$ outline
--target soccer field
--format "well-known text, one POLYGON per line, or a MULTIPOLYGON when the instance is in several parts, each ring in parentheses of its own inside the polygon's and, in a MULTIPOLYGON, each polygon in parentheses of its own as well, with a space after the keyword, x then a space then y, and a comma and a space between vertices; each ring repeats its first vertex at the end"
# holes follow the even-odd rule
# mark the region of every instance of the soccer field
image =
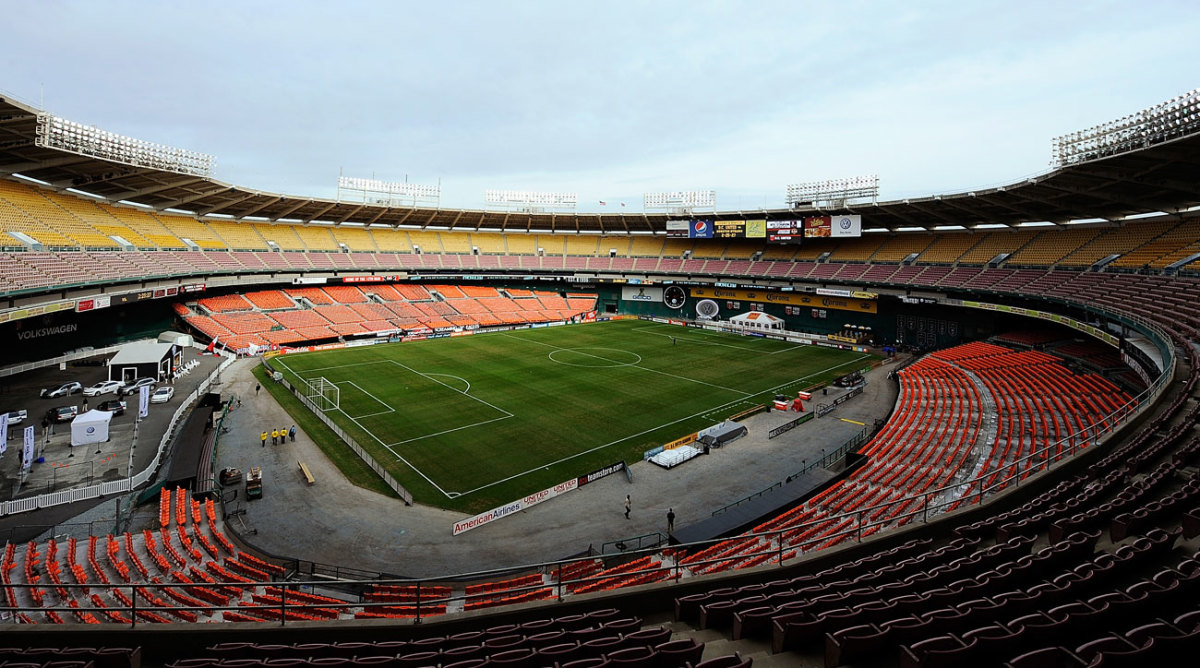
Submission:
POLYGON ((870 355, 753 337, 743 337, 644 321, 629 320, 370 346, 282 356, 272 361, 296 386, 322 377, 338 387, 339 407, 325 413, 370 451, 420 502, 471 513, 513 500, 616 461, 639 462, 643 451, 719 422, 724 418, 770 400, 777 393, 793 394, 796 390, 866 366, 870 355))

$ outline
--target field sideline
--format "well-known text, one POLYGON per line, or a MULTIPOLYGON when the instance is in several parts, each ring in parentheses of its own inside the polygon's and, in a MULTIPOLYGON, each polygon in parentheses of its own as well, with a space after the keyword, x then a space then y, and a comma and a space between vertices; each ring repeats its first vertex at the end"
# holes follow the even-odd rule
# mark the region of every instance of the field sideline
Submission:
POLYGON ((720 421, 727 416, 767 401, 777 392, 787 393, 865 366, 870 355, 640 321, 614 322, 534 329, 281 356, 273 362, 293 383, 323 377, 340 389, 340 408, 326 413, 385 465, 419 502, 473 513, 503 503, 619 460, 639 461, 643 451, 720 421))

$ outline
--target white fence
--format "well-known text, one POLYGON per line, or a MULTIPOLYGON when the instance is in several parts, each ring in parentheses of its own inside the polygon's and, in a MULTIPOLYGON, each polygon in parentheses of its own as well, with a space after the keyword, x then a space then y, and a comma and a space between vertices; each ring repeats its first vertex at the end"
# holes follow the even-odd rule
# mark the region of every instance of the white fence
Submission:
MULTIPOLYGON (((222 371, 232 364, 235 358, 232 354, 226 354, 225 358, 215 371, 190 393, 173 415, 160 441, 154 458, 146 468, 129 478, 44 494, 33 497, 0 502, 0 517, 113 494, 129 492, 151 480, 162 461, 175 430, 196 399, 207 390, 222 371)), ((10 370, 15 369, 27 370, 57 364, 64 361, 114 352, 121 347, 120 346, 77 353, 20 367, 12 367, 0 370, 0 376, 11 375, 10 370)))

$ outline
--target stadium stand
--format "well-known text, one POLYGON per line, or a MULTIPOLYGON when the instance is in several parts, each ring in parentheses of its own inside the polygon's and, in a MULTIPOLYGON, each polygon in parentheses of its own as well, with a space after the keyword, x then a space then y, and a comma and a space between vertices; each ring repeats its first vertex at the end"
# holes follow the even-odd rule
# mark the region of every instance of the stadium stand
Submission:
POLYGON ((1112 262, 1113 267, 1132 268, 1141 268, 1160 256, 1164 250, 1173 248, 1177 245, 1166 236, 1176 226, 1175 222, 1147 222, 1131 226, 1133 229, 1111 241, 1116 243, 1127 242, 1131 244, 1114 252, 1121 255, 1112 262))
POLYGON ((953 264, 973 247, 980 242, 981 237, 970 233, 949 233, 934 236, 933 242, 922 252, 917 261, 922 264, 953 264))
POLYGON ((371 230, 371 234, 378 249, 382 251, 405 253, 412 253, 413 249, 404 231, 400 230, 371 230))
POLYGON ((311 225, 309 226, 294 226, 293 230, 302 243, 304 248, 311 251, 315 250, 320 251, 335 251, 339 250, 337 245, 328 226, 321 226, 311 225))
MULTIPOLYGON (((673 548, 613 559, 581 558, 538 573, 513 573, 498 581, 424 585, 374 583, 358 601, 284 589, 290 565, 236 549, 183 492, 160 496, 160 530, 76 539, 6 544, 0 570, 13 621, 28 624, 235 621, 250 623, 451 616, 454 611, 520 603, 513 617, 463 616, 463 638, 407 626, 401 637, 347 646, 214 645, 177 667, 266 665, 459 664, 465 655, 489 665, 539 665, 578 656, 596 663, 670 664, 699 644, 673 652, 662 631, 610 607, 556 616, 537 601, 566 594, 567 606, 600 602, 654 608, 647 600, 675 597, 676 628, 718 642, 753 639, 831 666, 893 660, 902 665, 1149 665, 1169 662, 1200 645, 1200 567, 1194 539, 1200 532, 1200 443, 1195 436, 1200 287, 1194 277, 1152 273, 1195 251, 1191 221, 1130 222, 1105 232, 1038 230, 912 236, 929 240, 915 266, 872 266, 854 241, 841 262, 822 261, 841 250, 840 242, 813 242, 796 249, 765 248, 762 275, 840 282, 888 281, 887 285, 1012 292, 1123 312, 1162 329, 1185 362, 1171 381, 1159 413, 1145 415, 1119 444, 1096 449, 1094 440, 1128 409, 1128 394, 1100 375, 1070 370, 1060 357, 1089 350, 1021 332, 999 339, 1036 352, 979 341, 940 351, 901 371, 897 412, 864 449, 869 461, 798 507, 757 526, 765 533, 723 538, 709 547, 673 548), (1148 273, 1066 272, 1061 267, 1083 267, 1116 254, 1112 267, 1148 273), (676 586, 614 597, 613 590, 660 581, 676 586), (978 475, 983 481, 951 493, 940 486, 978 475), (980 508, 988 485, 1011 492, 980 508), (952 509, 950 521, 915 526, 952 509), (1012 267, 983 267, 1004 253, 1012 267), (721 572, 727 577, 710 581, 693 576, 721 572), (903 524, 906 533, 881 532, 903 524)), ((205 251, 85 252, 105 234, 88 206, 56 204, 57 195, 2 182, 0 220, 49 247, 0 254, 5 290, 73 285, 82 270, 103 281, 133 281, 169 270, 178 275, 247 275, 270 266, 258 254, 234 252, 209 224, 181 216, 161 216, 173 237, 189 239, 205 251)), ((201 332, 236 344, 291 341, 280 317, 299 327, 351 335, 404 316, 448 323, 458 301, 495 314, 532 314, 564 305, 558 294, 471 297, 449 285, 435 287, 446 303, 414 291, 416 301, 389 301, 415 286, 372 286, 394 319, 371 303, 339 304, 320 288, 288 288, 286 296, 318 307, 263 313, 255 300, 214 297, 175 309, 201 332), (354 318, 329 326, 321 312, 354 318)), ((585 267, 739 274, 745 265, 710 259, 682 260, 659 237, 603 237, 585 267), (625 248, 620 264, 605 257, 609 246, 625 248)), ((366 254, 295 252, 280 255, 289 266, 330 270, 385 263, 366 254)), ((448 233, 394 233, 436 238, 434 252, 392 257, 408 266, 463 268, 462 257, 444 254, 448 233)), ((48 648, 0 649, 0 656, 19 664, 59 663, 71 648, 48 648)), ((535 270, 548 266, 527 254, 493 266, 535 270)), ((881 240, 873 260, 898 251, 881 240)), ((327 230, 296 226, 308 251, 308 235, 327 230)), ((457 213, 440 211, 429 215, 441 225, 457 213)), ((119 660, 134 668, 131 648, 119 660)), ((708 254, 718 247, 690 241, 708 254)))
POLYGON ((853 239, 842 239, 832 252, 829 259, 833 261, 856 262, 868 262, 880 248, 885 239, 878 235, 871 235, 853 239))
POLYGON ((564 253, 568 256, 585 257, 591 257, 597 255, 600 239, 594 235, 570 235, 566 237, 564 253))
POLYGON ((617 255, 623 257, 665 257, 670 256, 679 257, 666 252, 663 240, 659 239, 635 236, 628 239, 623 239, 611 237, 602 237, 600 244, 601 255, 605 255, 605 249, 615 250, 617 255))
POLYGON ((898 263, 915 254, 919 255, 929 247, 933 240, 930 235, 905 234, 887 237, 871 259, 874 262, 893 262, 898 263))
POLYGON ((535 255, 537 246, 536 236, 532 235, 521 235, 506 235, 504 238, 506 246, 506 252, 511 255, 535 255))
POLYGON ((201 249, 223 249, 227 246, 205 223, 195 219, 177 215, 159 216, 159 218, 173 235, 186 243, 189 240, 201 249))
POLYGON ((1094 241, 1104 231, 1094 228, 1046 231, 1039 234, 1024 247, 1014 252, 1007 262, 1008 266, 1050 267, 1059 263, 1062 259, 1073 251, 1094 241))
POLYGON ((336 243, 343 244, 351 251, 368 252, 374 252, 377 248, 369 232, 365 229, 352 227, 339 226, 332 228, 331 232, 336 243))
MULTIPOLYGON (((0 180, 0 220, 8 231, 17 231, 25 234, 41 243, 48 248, 74 247, 79 245, 75 240, 57 230, 50 222, 62 217, 55 212, 50 203, 46 201, 33 189, 7 181, 0 180)), ((10 235, 12 242, 19 244, 18 238, 10 235)))
POLYGON ((1011 253, 1020 252, 1039 232, 1035 230, 1007 230, 989 232, 976 244, 958 258, 957 262, 967 264, 986 264, 1002 253, 1011 253))
POLYGON ((153 215, 148 212, 138 209, 120 206, 105 207, 104 209, 126 226, 132 236, 128 237, 122 236, 137 245, 139 249, 146 250, 157 248, 161 250, 185 248, 184 244, 176 237, 153 215))
POLYGON ((265 240, 257 232, 255 227, 234 221, 210 220, 207 224, 214 234, 221 239, 226 247, 236 250, 269 250, 265 240))

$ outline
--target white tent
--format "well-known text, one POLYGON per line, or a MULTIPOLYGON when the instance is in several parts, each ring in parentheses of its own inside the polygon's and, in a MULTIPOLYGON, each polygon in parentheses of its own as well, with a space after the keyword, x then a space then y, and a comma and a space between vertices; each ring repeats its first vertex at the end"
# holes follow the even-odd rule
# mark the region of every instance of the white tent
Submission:
POLYGON ((752 311, 747 313, 734 316, 729 319, 730 323, 738 328, 757 330, 784 330, 785 320, 761 311, 752 311))
POLYGON ((97 410, 96 409, 75 417, 71 424, 71 445, 75 446, 108 441, 109 436, 109 425, 113 416, 113 412, 97 410))

